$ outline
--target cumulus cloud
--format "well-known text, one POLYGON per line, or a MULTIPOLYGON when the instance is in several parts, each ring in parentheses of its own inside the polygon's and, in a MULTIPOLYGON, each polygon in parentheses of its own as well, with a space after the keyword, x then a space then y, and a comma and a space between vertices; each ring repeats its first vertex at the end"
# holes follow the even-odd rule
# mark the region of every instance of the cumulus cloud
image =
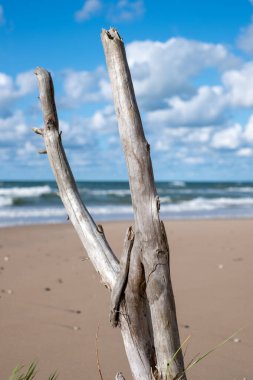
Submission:
POLYGON ((239 60, 231 54, 223 45, 198 42, 189 40, 182 38, 172 38, 164 42, 154 41, 135 41, 126 46, 128 60, 133 78, 135 90, 138 98, 144 107, 149 109, 164 105, 164 100, 172 96, 193 96, 195 89, 192 84, 192 79, 196 77, 201 72, 209 68, 215 68, 219 70, 225 70, 239 66, 239 60))
POLYGON ((222 81, 225 87, 227 92, 230 99, 231 105, 241 107, 253 107, 253 62, 249 62, 244 65, 241 69, 233 70, 229 70, 222 75, 222 81))
POLYGON ((161 124, 173 126, 198 126, 219 125, 226 121, 232 112, 240 108, 249 108, 253 106, 253 62, 249 62, 235 69, 225 71, 221 77, 221 85, 217 86, 202 86, 197 89, 197 93, 186 99, 182 96, 182 92, 179 96, 173 96, 166 100, 162 108, 156 109, 147 113, 147 119, 149 123, 161 124))
POLYGON ((131 21, 141 16, 144 12, 144 0, 123 0, 104 2, 100 0, 86 0, 83 5, 81 9, 75 13, 75 19, 78 21, 84 21, 88 20, 93 17, 99 16, 103 13, 107 19, 114 22, 118 22, 131 21))
POLYGON ((96 111, 89 120, 90 127, 95 131, 99 131, 104 132, 114 131, 114 133, 117 129, 117 122, 116 117, 113 106, 108 106, 104 108, 104 109, 96 111))
POLYGON ((188 156, 190 157, 185 157, 183 160, 186 164, 191 165, 198 165, 204 163, 205 161, 203 157, 194 157, 188 156))
POLYGON ((248 142, 253 144, 253 115, 251 115, 245 127, 244 136, 244 137, 248 142))
POLYGON ((21 96, 26 95, 33 92, 37 88, 36 79, 36 78, 33 71, 26 71, 28 72, 23 72, 18 74, 16 77, 16 83, 17 91, 20 97, 21 96))
POLYGON ((0 141, 7 143, 11 142, 12 143, 16 140, 17 140, 23 137, 27 134, 28 130, 23 113, 21 110, 17 110, 11 115, 7 117, 0 117, 0 131, 1 129, 0 137, 0 141))
POLYGON ((80 10, 75 13, 75 19, 78 21, 84 21, 89 19, 97 15, 102 8, 102 2, 99 0, 86 0, 83 5, 83 6, 80 10))
POLYGON ((193 128, 187 128, 182 127, 178 128, 160 128, 158 134, 152 137, 155 138, 155 142, 154 147, 155 151, 162 152, 168 151, 169 147, 174 145, 184 147, 182 146, 191 145, 198 146, 199 148, 202 146, 206 146, 209 141, 214 128, 213 127, 193 128))
POLYGON ((64 106, 77 106, 84 102, 98 102, 102 100, 110 98, 110 85, 107 79, 107 74, 104 68, 100 67, 93 71, 79 71, 69 70, 64 72, 64 81, 63 88, 64 86, 65 95, 61 102, 64 106))
POLYGON ((127 21, 131 21, 141 16, 144 12, 144 1, 142 0, 130 1, 132 0, 119 0, 115 5, 111 4, 111 6, 109 9, 108 18, 115 22, 127 21))
MULTIPOLYGON (((239 48, 247 53, 252 54, 253 52, 253 17, 251 17, 251 23, 247 26, 241 29, 241 31, 237 39, 237 45, 239 48)), ((250 1, 252 5, 253 5, 253 2, 251 1, 250 1)))
POLYGON ((184 100, 179 97, 172 97, 168 102, 168 108, 159 110, 152 111, 147 114, 147 119, 149 123, 168 125, 173 126, 206 126, 215 124, 219 124, 223 121, 224 115, 224 111, 227 105, 227 99, 223 91, 222 87, 218 86, 209 87, 207 86, 203 86, 198 89, 197 94, 188 100, 184 100))
POLYGON ((18 74, 15 79, 15 80, 10 76, 5 73, 0 72, 0 112, 12 104, 12 102, 22 97, 31 93, 35 90, 36 84, 35 77, 32 71, 28 71, 18 74))
POLYGON ((213 135, 212 141, 211 142, 211 146, 216 149, 233 149, 238 148, 241 142, 242 134, 242 126, 237 123, 232 126, 223 130, 219 131, 213 135))
POLYGON ((251 157, 253 154, 253 149, 251 148, 245 147, 247 148, 242 148, 237 151, 236 154, 237 156, 242 157, 251 157))

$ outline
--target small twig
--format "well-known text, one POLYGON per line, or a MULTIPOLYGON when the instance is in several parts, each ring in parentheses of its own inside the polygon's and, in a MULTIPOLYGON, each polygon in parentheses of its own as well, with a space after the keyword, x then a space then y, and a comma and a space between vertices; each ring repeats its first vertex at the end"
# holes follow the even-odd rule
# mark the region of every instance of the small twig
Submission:
POLYGON ((41 154, 47 154, 47 150, 43 149, 45 150, 39 150, 38 153, 41 154))
POLYGON ((32 129, 35 133, 43 136, 44 134, 44 129, 42 128, 32 128, 32 129))
POLYGON ((105 380, 103 378, 102 372, 100 366, 99 356, 98 343, 99 327, 99 323, 98 325, 96 335, 96 354, 97 366, 98 370, 101 380, 105 380))

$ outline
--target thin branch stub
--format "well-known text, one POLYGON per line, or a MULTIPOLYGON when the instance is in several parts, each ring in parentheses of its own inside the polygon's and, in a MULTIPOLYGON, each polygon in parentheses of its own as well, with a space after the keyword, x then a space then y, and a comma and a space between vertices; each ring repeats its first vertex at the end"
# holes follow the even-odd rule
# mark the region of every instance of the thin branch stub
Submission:
POLYGON ((44 129, 42 128, 32 128, 32 129, 35 133, 43 136, 44 134, 44 129))
POLYGON ((38 153, 41 154, 47 154, 47 150, 45 149, 43 150, 39 150, 38 153))
POLYGON ((115 380, 125 380, 125 379, 122 373, 120 372, 118 372, 115 377, 115 380))

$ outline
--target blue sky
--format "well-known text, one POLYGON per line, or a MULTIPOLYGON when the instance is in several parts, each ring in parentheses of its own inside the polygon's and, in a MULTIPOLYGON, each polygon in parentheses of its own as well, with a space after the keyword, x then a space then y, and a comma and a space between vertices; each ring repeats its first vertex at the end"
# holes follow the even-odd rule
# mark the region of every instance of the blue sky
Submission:
POLYGON ((76 179, 119 180, 127 178, 124 160, 120 145, 110 88, 100 36, 101 28, 117 27, 124 40, 130 68, 146 135, 150 144, 156 180, 253 180, 253 1, 243 0, 198 1, 182 0, 167 1, 124 0, 38 1, 0 0, 0 179, 51 179, 52 175, 46 156, 37 155, 37 151, 43 147, 42 139, 31 132, 31 127, 43 127, 34 69, 40 65, 51 71, 54 80, 58 113, 65 148, 76 179))

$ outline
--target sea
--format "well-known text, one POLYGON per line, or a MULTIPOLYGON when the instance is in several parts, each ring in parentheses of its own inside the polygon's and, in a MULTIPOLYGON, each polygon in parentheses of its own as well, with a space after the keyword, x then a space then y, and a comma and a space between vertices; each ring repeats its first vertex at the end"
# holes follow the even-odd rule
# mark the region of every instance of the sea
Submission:
MULTIPOLYGON (((210 219, 233 218, 253 218, 253 182, 194 182, 172 181, 156 182, 156 184, 161 203, 161 218, 166 219, 210 219)), ((1 181, 0 186, 0 226, 12 226, 47 223, 67 223, 67 215, 59 197, 56 183, 51 181, 23 181, 1 181)), ((105 182, 79 181, 77 185, 81 196, 85 204, 95 221, 106 221, 131 220, 133 217, 130 192, 128 182, 117 182, 109 181, 105 182)))

